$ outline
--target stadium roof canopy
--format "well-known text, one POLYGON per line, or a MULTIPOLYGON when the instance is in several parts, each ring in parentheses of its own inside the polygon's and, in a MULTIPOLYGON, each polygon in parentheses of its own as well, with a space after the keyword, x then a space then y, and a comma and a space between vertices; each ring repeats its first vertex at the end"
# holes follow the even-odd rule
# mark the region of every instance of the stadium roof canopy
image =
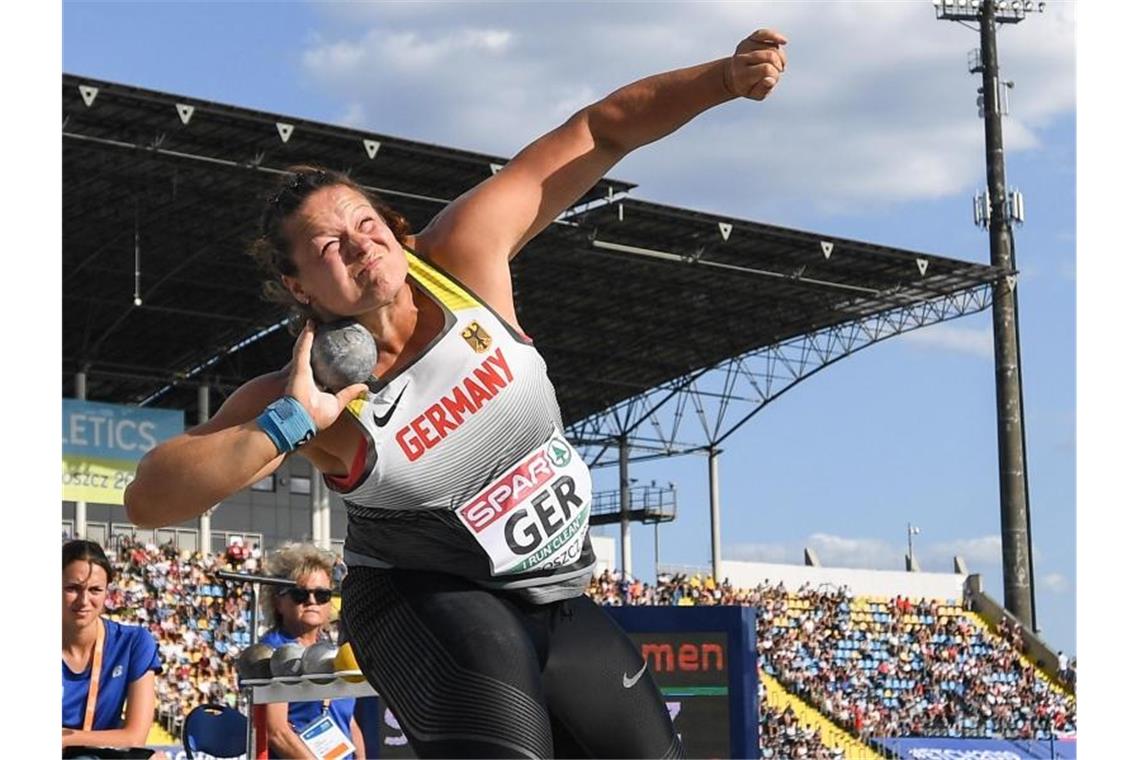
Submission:
MULTIPOLYGON (((76 372, 85 369, 88 399, 186 409, 194 420, 200 384, 228 392, 249 377, 281 367, 290 355, 292 338, 280 327, 282 312, 259 298, 259 272, 243 251, 256 229, 261 199, 286 165, 312 161, 349 172, 421 227, 452 199, 492 174, 506 159, 64 74, 63 81, 63 395, 72 396, 76 372)), ((531 242, 513 265, 519 318, 548 363, 567 424, 578 422, 655 388, 748 352, 914 304, 988 287, 1001 273, 993 267, 639 201, 627 196, 634 185, 606 177, 563 218, 531 242)))

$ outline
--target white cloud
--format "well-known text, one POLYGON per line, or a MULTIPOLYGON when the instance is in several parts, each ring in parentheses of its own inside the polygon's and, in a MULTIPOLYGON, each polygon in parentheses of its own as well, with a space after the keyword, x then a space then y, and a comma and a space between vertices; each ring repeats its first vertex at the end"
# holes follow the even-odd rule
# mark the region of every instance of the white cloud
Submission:
POLYGON ((815 551, 824 566, 899 570, 904 568, 905 548, 893 545, 880 539, 868 538, 850 538, 824 533, 814 533, 807 538, 807 545, 815 551))
POLYGON ((976 572, 983 567, 1001 566, 1001 539, 999 535, 991 534, 978 537, 938 542, 921 551, 916 547, 916 555, 929 557, 932 563, 949 567, 954 557, 959 556, 963 558, 971 572, 976 572))
POLYGON ((365 62, 366 52, 362 46, 344 41, 325 44, 317 43, 316 47, 306 50, 303 56, 303 64, 308 69, 322 71, 326 77, 332 78, 350 75, 360 67, 365 62))
POLYGON ((358 102, 352 102, 347 104, 346 108, 338 120, 339 124, 352 127, 361 128, 365 125, 366 117, 362 104, 358 102))
MULTIPOLYGON (((966 71, 966 54, 979 40, 960 25, 937 21, 928 3, 675 3, 654 5, 616 3, 599 4, 453 4, 447 3, 321 4, 315 7, 324 25, 303 54, 305 74, 332 96, 359 103, 363 127, 379 132, 509 156, 577 109, 618 86, 651 73, 727 55, 744 35, 759 25, 777 27, 789 37, 789 66, 779 90, 763 104, 737 102, 703 115, 663 143, 635 153, 612 174, 640 182, 638 197, 762 219, 776 203, 807 205, 828 212, 948 196, 975 187, 982 175, 982 131, 974 101, 978 78, 966 71)), ((1004 122, 1007 152, 1037 149, 1036 131, 1075 107, 1075 63, 1072 4, 1054 3, 1047 13, 1003 30, 999 38, 1003 77, 1014 80, 1012 114, 1004 122)))
POLYGON ((737 561, 750 561, 781 564, 786 564, 795 561, 795 552, 789 547, 777 544, 757 543, 744 543, 725 546, 725 557, 737 561))
MULTIPOLYGON (((733 560, 779 563, 800 563, 804 546, 814 549, 823 566, 872 569, 903 570, 907 548, 904 542, 895 543, 872 537, 848 537, 818 531, 799 544, 747 543, 727 545, 724 556, 733 560)), ((920 533, 915 545, 915 554, 923 570, 935 572, 949 572, 955 555, 965 559, 969 571, 992 570, 1001 566, 1001 541, 998 535, 989 535, 938 542, 928 546, 923 545, 920 533)))
POLYGON ((992 331, 987 328, 966 328, 940 323, 902 334, 899 339, 919 348, 945 351, 979 357, 985 359, 993 359, 993 344, 992 331))
POLYGON ((1059 573, 1049 573, 1042 580, 1042 584, 1046 590, 1055 593, 1063 593, 1069 591, 1069 585, 1065 576, 1059 573))
POLYGON ((814 533, 796 546, 764 543, 733 544, 726 547, 725 556, 738 561, 752 561, 776 563, 801 563, 804 546, 809 547, 815 551, 822 565, 832 567, 867 568, 901 570, 906 549, 879 539, 869 538, 850 538, 824 533, 814 533))

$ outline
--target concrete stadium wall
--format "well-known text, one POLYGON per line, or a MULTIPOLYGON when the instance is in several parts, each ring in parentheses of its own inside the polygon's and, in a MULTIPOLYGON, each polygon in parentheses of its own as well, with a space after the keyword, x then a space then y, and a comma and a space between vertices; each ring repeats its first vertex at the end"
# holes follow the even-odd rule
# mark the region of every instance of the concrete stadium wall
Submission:
POLYGON ((818 587, 827 584, 837 587, 845 585, 857 596, 892 596, 901 595, 914 599, 926 598, 963 600, 966 576, 952 573, 936 573, 837 568, 736 561, 722 561, 722 574, 736 587, 753 587, 766 580, 770 585, 782 581, 787 589, 793 592, 805 583, 818 587))
POLYGON ((607 569, 612 572, 617 570, 616 564, 616 542, 615 538, 596 534, 592 532, 590 535, 591 542, 596 558, 596 564, 594 574, 599 575, 607 569))

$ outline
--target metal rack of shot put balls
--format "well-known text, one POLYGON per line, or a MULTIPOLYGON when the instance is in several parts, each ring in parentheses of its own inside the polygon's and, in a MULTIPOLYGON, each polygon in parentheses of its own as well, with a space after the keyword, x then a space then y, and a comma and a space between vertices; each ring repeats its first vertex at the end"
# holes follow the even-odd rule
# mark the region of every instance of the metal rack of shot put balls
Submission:
MULTIPOLYGON (((307 647, 294 643, 274 647, 261 643, 252 643, 240 653, 237 665, 239 687, 250 710, 246 757, 250 760, 268 758, 267 704, 377 696, 376 692, 363 677, 349 643, 339 645, 330 641, 320 641, 307 647)), ((219 570, 213 575, 224 582, 245 584, 249 588, 251 638, 256 639, 259 623, 261 586, 289 587, 295 584, 292 579, 219 570)))

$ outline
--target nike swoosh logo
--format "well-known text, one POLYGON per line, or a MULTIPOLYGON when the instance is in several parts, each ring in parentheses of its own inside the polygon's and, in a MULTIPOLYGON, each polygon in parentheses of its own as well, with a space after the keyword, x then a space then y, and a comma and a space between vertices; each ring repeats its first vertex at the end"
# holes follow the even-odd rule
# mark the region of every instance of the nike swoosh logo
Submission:
POLYGON ((373 412, 374 423, 379 427, 383 427, 389 422, 403 395, 407 388, 406 384, 382 417, 373 412))
POLYGON ((632 688, 641 678, 647 668, 648 662, 646 661, 641 668, 632 678, 628 676, 623 672, 622 683, 623 681, 623 687, 627 689, 632 688))

